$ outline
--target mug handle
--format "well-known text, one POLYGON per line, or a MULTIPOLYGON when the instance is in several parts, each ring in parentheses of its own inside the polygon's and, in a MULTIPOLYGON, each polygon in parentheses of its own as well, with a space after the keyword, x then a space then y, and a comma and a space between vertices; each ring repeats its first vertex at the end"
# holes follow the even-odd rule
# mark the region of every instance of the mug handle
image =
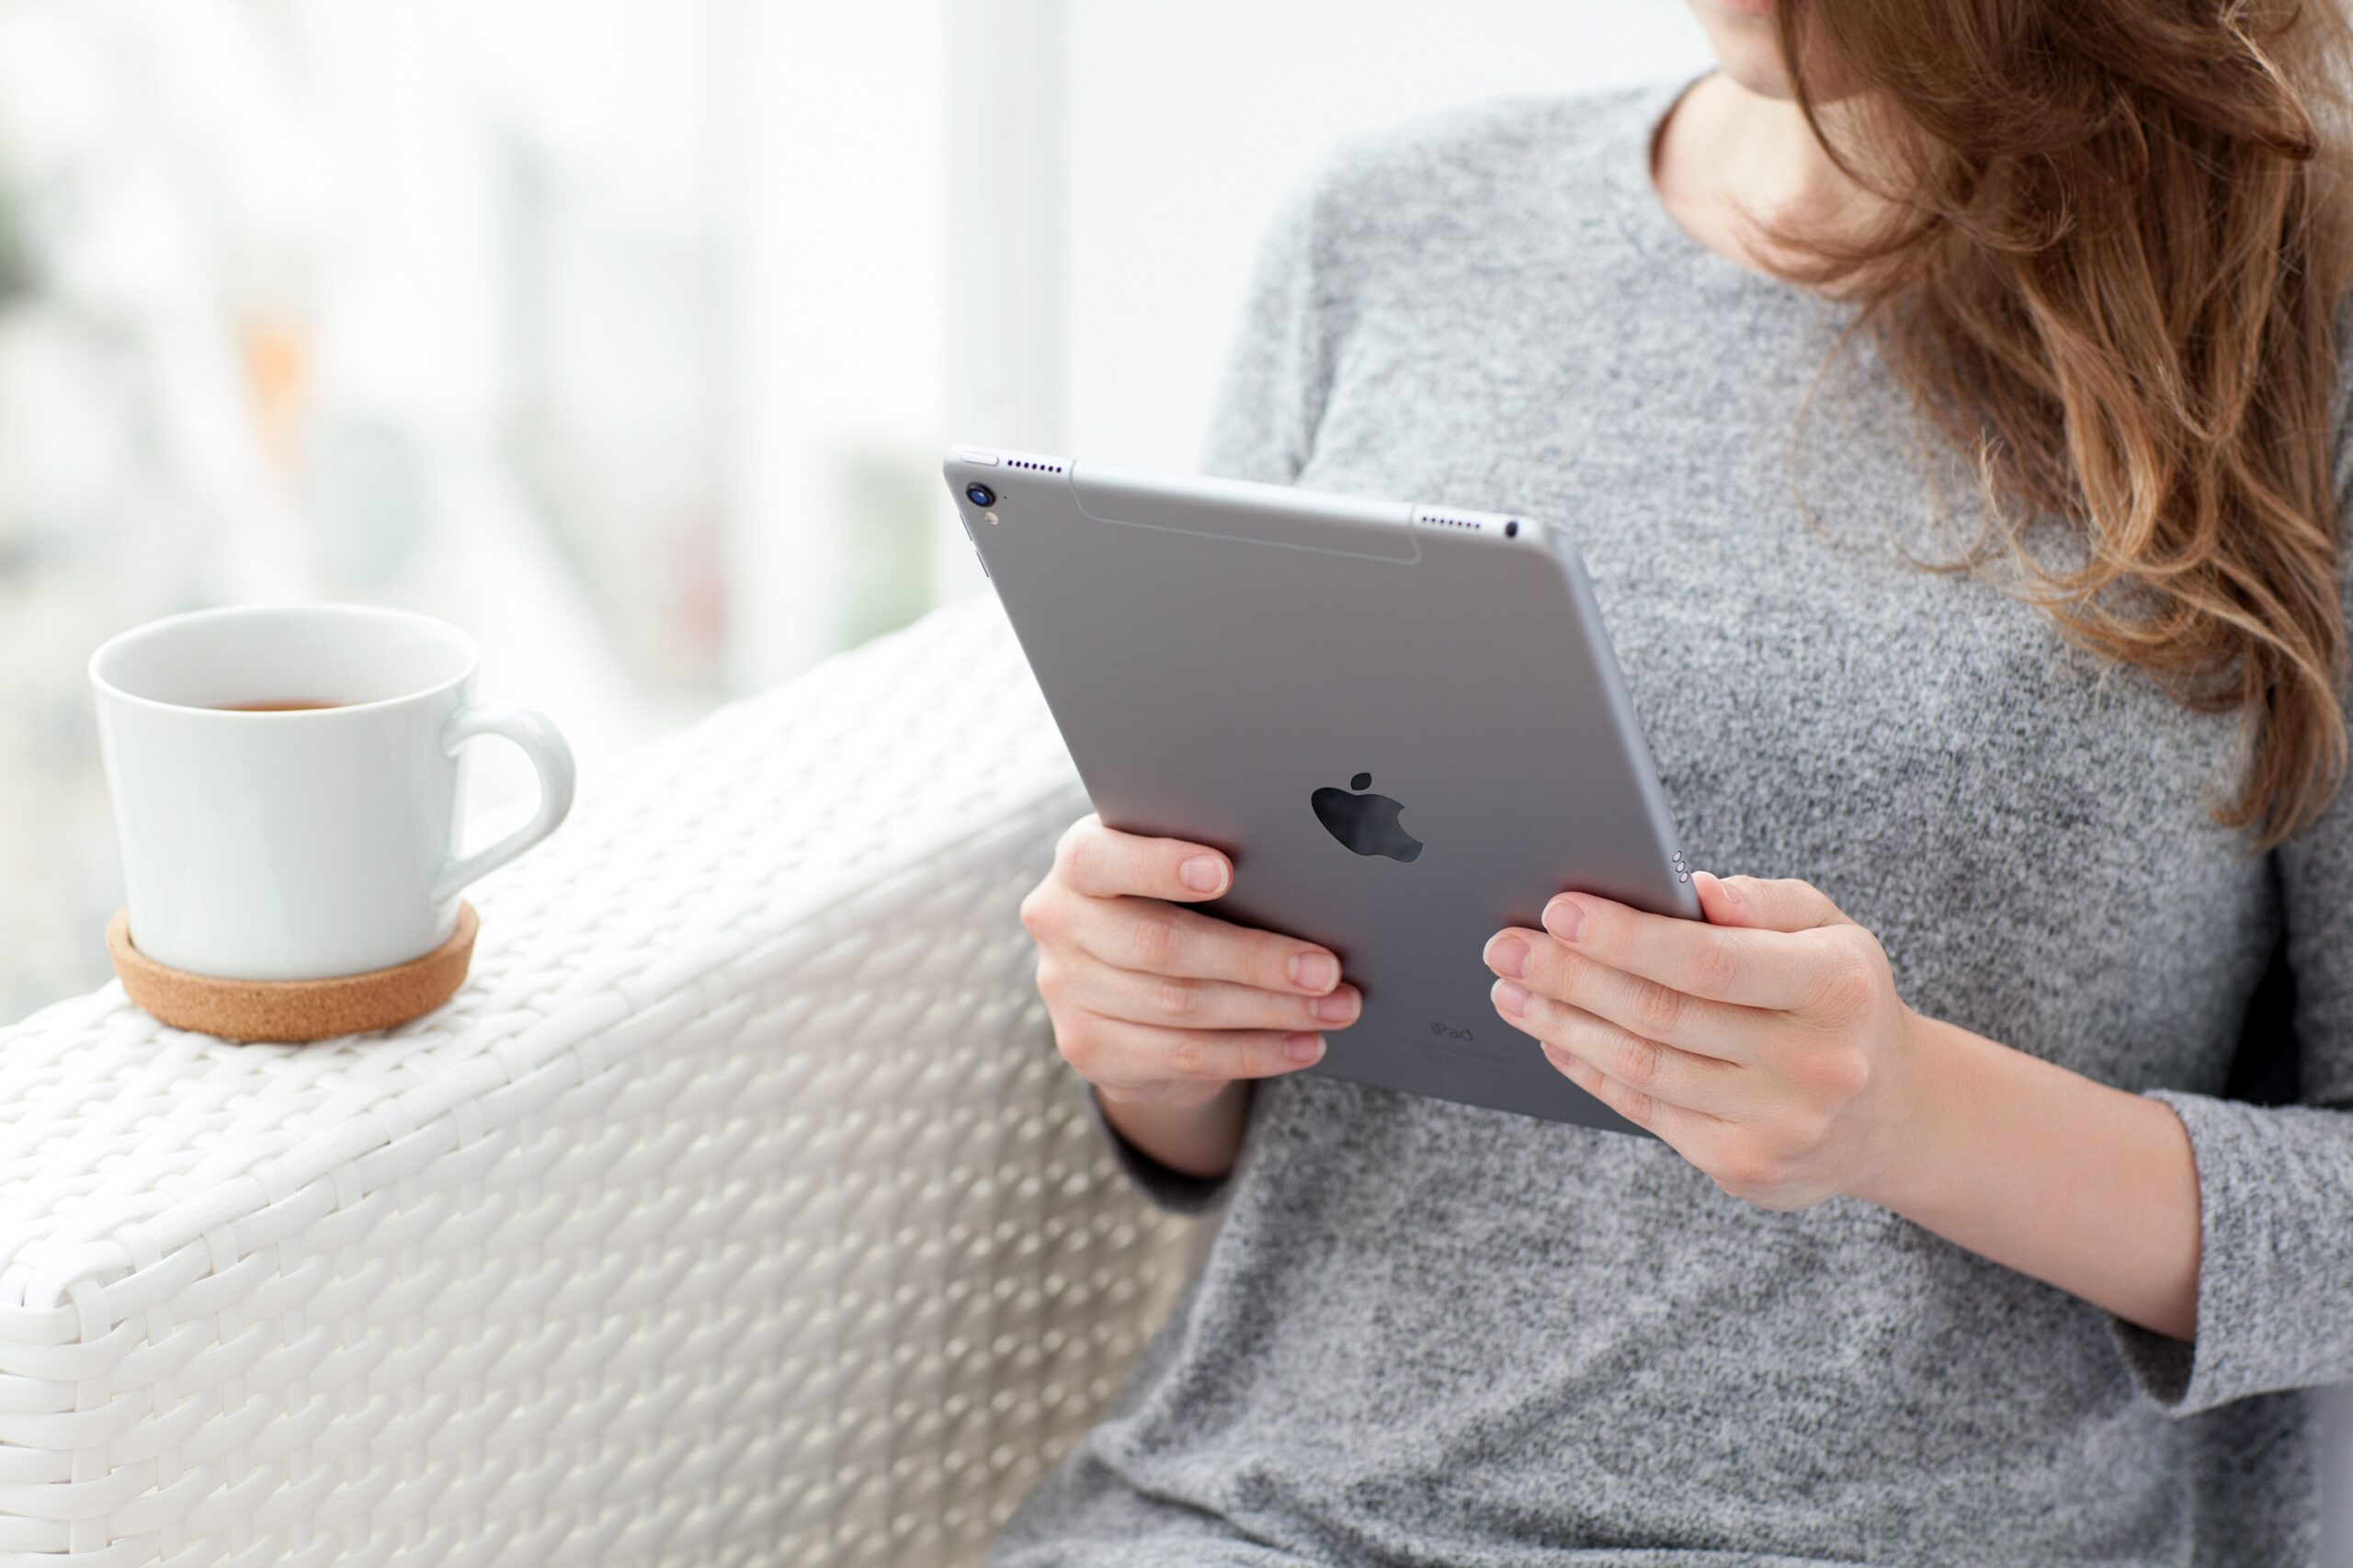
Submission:
POLYGON ((567 816, 574 795, 575 767, 569 746, 551 720, 536 710, 484 705, 461 708, 445 723, 439 741, 444 753, 454 755, 469 741, 485 735, 502 736, 518 746, 530 761, 540 779, 538 807, 529 822, 499 841, 445 866, 434 880, 429 895, 436 907, 455 897, 462 888, 510 861, 551 834, 567 816))

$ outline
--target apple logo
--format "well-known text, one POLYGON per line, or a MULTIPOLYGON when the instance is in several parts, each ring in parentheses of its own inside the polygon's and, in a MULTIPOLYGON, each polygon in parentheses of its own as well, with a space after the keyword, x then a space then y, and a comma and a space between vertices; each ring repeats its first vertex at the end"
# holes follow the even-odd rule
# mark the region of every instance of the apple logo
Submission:
MULTIPOLYGON (((1403 827, 1399 818, 1404 807, 1400 801, 1379 794, 1350 792, 1328 786, 1314 790, 1311 803, 1317 819, 1340 844, 1359 856, 1383 856, 1403 863, 1415 860, 1424 846, 1403 827)), ((1370 773, 1359 772, 1350 780, 1351 790, 1367 791, 1371 780, 1370 773)))

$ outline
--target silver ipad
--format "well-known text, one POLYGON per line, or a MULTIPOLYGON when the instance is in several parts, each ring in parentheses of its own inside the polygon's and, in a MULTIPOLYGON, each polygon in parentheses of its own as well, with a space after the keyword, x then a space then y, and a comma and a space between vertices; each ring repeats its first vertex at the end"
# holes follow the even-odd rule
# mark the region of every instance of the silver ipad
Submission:
POLYGON ((1233 856, 1234 886, 1207 912, 1328 945, 1364 997, 1359 1021, 1331 1032, 1319 1073, 1371 1085, 1620 1131, 1634 1129, 1568 1081, 1492 1007, 1483 944, 1505 925, 1533 926, 1554 892, 1585 890, 1654 912, 1699 917, 1671 819, 1578 553, 1561 529, 1539 519, 1219 480, 1166 477, 1031 454, 966 448, 944 463, 957 506, 1100 816, 1115 829, 1207 842, 1233 856))

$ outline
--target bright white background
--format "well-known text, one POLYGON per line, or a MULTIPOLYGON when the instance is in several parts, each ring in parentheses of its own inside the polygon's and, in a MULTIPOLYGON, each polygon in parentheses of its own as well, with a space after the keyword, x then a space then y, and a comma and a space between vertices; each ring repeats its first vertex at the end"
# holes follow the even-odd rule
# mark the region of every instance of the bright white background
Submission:
MULTIPOLYGON (((1498 94, 1570 92, 1697 72, 1708 53, 1682 0, 868 0, 813 22, 756 7, 751 53, 786 89, 762 96, 740 148, 817 150, 814 161, 756 156, 739 204, 746 275, 792 282, 751 301, 745 378, 766 390, 736 408, 760 426, 745 433, 743 483, 779 582, 813 550, 835 555, 844 542, 767 525, 822 483, 840 512, 847 453, 921 448, 927 462, 943 432, 961 439, 1188 470, 1202 449, 1211 395, 1260 233, 1283 193, 1337 137, 1438 107, 1498 94)), ((809 651, 810 626, 803 621, 756 630, 739 648, 745 677, 769 676, 809 651)), ((944 592, 982 585, 945 506, 935 514, 944 592)))
POLYGON ((1204 437, 1207 402, 1259 233, 1281 194, 1336 137, 1431 108, 1501 93, 1561 93, 1697 72, 1709 56, 1680 0, 1490 0, 1478 4, 1252 3, 1154 4, 1070 5, 1065 26, 1065 334, 1061 358, 1063 444, 1103 459, 1159 467, 1191 467, 1204 437))
MULTIPOLYGON (((0 1021, 106 978, 101 929, 120 894, 81 665, 105 635, 158 615, 211 604, 297 597, 396 602, 460 621, 484 644, 483 696, 544 706, 574 739, 591 791, 602 759, 981 585, 937 480, 939 450, 968 438, 1175 468, 1192 466, 1258 233, 1280 195, 1336 137, 1436 106, 1505 92, 1563 92, 1693 70, 1704 54, 1681 0, 867 0, 832 6, 765 0, 0 0, 0 1021)), ((481 808, 527 788, 520 763, 479 747, 472 796, 481 808)))

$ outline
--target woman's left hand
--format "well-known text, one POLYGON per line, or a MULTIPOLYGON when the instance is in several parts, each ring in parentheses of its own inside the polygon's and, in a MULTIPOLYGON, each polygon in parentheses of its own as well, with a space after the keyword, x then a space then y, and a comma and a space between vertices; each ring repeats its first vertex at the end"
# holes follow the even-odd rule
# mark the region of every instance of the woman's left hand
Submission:
POLYGON ((1919 1096, 1922 1020, 1902 1001, 1881 944, 1811 884, 1799 881, 1722 880, 1701 871, 1694 879, 1708 923, 1652 915, 1590 894, 1562 893, 1543 912, 1544 929, 1506 928, 1490 940, 1483 956, 1498 976, 1493 998, 1504 1020, 1540 1040, 1547 1058, 1575 1085, 1666 1142, 1729 1193, 1773 1210, 1799 1210, 1837 1195, 1866 1197, 1895 1165, 1919 1096))

